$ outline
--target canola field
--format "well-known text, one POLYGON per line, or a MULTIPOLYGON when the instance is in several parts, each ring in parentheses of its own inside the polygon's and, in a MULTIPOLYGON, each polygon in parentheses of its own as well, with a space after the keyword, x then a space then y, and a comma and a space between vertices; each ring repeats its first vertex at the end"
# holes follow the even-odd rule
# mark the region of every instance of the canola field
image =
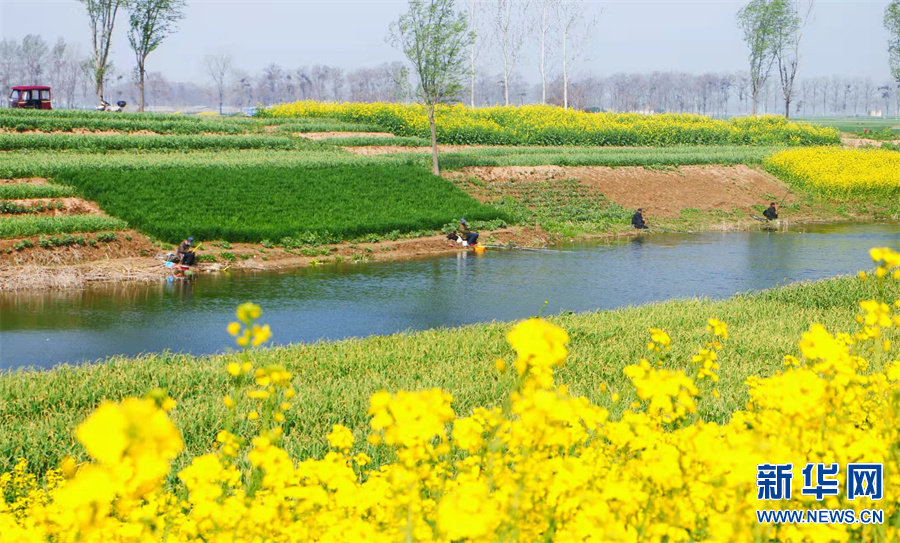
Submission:
MULTIPOLYGON (((103 403, 75 431, 92 460, 79 466, 71 457, 39 479, 28 473, 24 461, 0 478, 6 500, 0 501, 0 541, 268 540, 275 541, 892 541, 900 537, 900 363, 890 350, 900 328, 899 301, 872 299, 860 303, 857 321, 838 331, 814 323, 782 361, 783 372, 746 381, 750 400, 725 423, 704 422, 695 415, 702 404, 717 401, 720 355, 728 349, 729 326, 716 318, 708 319, 706 341, 680 370, 668 360, 672 339, 665 330, 650 328, 645 358, 623 369, 638 398, 617 417, 556 382, 555 372, 565 364, 571 339, 565 330, 536 317, 517 324, 507 336, 516 360, 495 360, 493 371, 514 377, 514 385, 501 405, 459 416, 452 407, 453 397, 439 389, 375 393, 370 400, 368 445, 389 448, 392 460, 376 467, 347 427, 335 424, 327 436, 330 452, 296 463, 282 447, 285 419, 296 400, 290 373, 278 363, 256 368, 246 355, 220 369, 231 378, 231 391, 220 400, 229 411, 212 451, 198 455, 175 475, 185 493, 172 492, 166 485, 172 460, 183 450, 183 439, 167 414, 180 406, 162 390, 151 391, 146 398, 103 403), (839 510, 842 521, 804 524, 761 520, 760 511, 839 510), (231 432, 238 421, 249 421, 257 430, 251 437, 231 432)), ((272 331, 259 323, 261 308, 244 303, 227 329, 241 348, 259 347, 271 339, 272 331)), ((880 247, 870 251, 876 271, 859 279, 878 282, 900 281, 900 253, 880 247)))
MULTIPOLYGON (((438 143, 468 145, 525 145, 626 146, 721 145, 819 145, 840 143, 839 131, 835 128, 792 122, 777 116, 749 117, 718 120, 705 116, 686 114, 665 114, 655 115, 604 113, 589 113, 549 106, 502 106, 471 109, 462 105, 438 107, 435 114, 438 143)), ((265 118, 329 118, 375 125, 398 136, 431 137, 424 106, 387 103, 333 103, 310 101, 301 101, 260 110, 259 115, 265 118)))
POLYGON ((844 199, 865 196, 892 198, 900 197, 900 152, 878 149, 846 149, 817 147, 811 148, 782 150, 764 160, 764 167, 784 180, 801 188, 832 199, 844 199))

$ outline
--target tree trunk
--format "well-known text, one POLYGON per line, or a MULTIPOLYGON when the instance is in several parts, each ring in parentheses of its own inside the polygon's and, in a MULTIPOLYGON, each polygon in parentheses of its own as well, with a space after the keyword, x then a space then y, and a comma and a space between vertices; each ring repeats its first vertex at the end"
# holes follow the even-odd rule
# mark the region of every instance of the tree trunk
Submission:
POLYGON ((219 89, 219 115, 222 115, 223 111, 223 107, 224 97, 223 98, 224 93, 223 89, 219 89))
POLYGON ((547 25, 546 23, 548 6, 545 4, 542 11, 541 42, 540 66, 542 95, 542 104, 546 104, 546 71, 545 67, 546 31, 547 25))
POLYGON ((785 115, 786 119, 790 119, 789 107, 790 109, 790 97, 785 98, 785 115))
POLYGON ((145 71, 144 67, 143 62, 138 66, 139 72, 139 85, 140 95, 139 112, 143 113, 145 109, 145 71))
POLYGON ((758 101, 759 89, 753 89, 752 92, 752 111, 751 115, 754 117, 758 116, 757 115, 757 105, 758 101))
POLYGON ((568 83, 567 60, 567 32, 565 32, 563 36, 563 71, 564 93, 564 110, 568 110, 568 83))
POLYGON ((434 113, 435 108, 434 104, 428 104, 428 115, 431 135, 433 166, 433 175, 439 175, 438 150, 437 146, 434 113))

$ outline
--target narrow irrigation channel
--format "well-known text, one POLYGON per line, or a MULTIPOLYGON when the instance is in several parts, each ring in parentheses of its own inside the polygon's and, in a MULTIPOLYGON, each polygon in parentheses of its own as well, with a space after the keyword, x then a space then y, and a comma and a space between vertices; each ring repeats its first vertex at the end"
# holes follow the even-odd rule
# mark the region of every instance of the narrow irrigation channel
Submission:
POLYGON ((310 342, 498 320, 515 320, 539 314, 609 309, 675 298, 694 297, 724 298, 740 292, 770 288, 802 280, 816 280, 871 268, 870 247, 887 246, 900 250, 900 225, 896 224, 843 224, 805 225, 782 232, 747 232, 643 235, 613 243, 581 243, 544 251, 489 251, 480 257, 470 253, 423 260, 318 267, 282 273, 228 274, 200 278, 194 282, 140 286, 113 285, 72 292, 12 293, 0 295, 0 370, 32 366, 46 369, 63 362, 78 363, 120 354, 130 355, 167 350, 201 355, 220 351, 233 343, 224 330, 238 304, 249 300, 264 307, 262 322, 272 325, 275 343, 310 342))

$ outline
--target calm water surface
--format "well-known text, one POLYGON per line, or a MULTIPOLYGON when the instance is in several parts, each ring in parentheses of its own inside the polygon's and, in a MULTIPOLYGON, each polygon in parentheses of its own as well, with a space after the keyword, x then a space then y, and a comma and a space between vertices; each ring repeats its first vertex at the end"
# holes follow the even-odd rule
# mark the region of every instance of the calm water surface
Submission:
POLYGON ((513 320, 535 315, 547 300, 546 314, 614 308, 674 298, 701 297, 724 298, 743 291, 764 289, 802 280, 815 280, 871 268, 868 248, 887 245, 900 251, 900 225, 882 224, 805 225, 794 231, 645 235, 612 244, 576 244, 545 251, 490 251, 480 257, 467 253, 415 261, 333 265, 281 273, 227 274, 200 277, 196 282, 137 286, 112 285, 71 292, 0 294, 0 370, 28 366, 47 368, 63 362, 77 363, 120 354, 130 355, 167 350, 195 354, 214 353, 233 344, 225 329, 237 304, 251 300, 264 308, 263 322, 271 324, 277 343, 308 342, 500 320, 513 320))

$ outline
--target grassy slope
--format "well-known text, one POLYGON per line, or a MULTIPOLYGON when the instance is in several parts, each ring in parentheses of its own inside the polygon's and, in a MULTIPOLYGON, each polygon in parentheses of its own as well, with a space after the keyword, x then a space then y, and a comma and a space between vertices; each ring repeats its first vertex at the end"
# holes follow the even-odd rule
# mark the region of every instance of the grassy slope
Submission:
MULTIPOLYGON (((671 367, 686 368, 691 356, 706 339, 705 322, 711 316, 728 322, 731 337, 721 358, 720 399, 701 404, 703 418, 722 422, 747 401, 744 382, 749 375, 769 375, 782 369, 783 354, 798 354, 797 341, 812 322, 821 322, 833 331, 854 331, 857 301, 875 296, 873 285, 853 278, 839 278, 811 284, 800 284, 715 302, 707 300, 681 300, 625 309, 551 318, 571 335, 569 359, 557 379, 594 402, 610 407, 615 416, 635 398, 621 370, 644 356, 649 327, 659 327, 669 332, 673 340, 671 367), (601 382, 622 395, 620 403, 612 406, 608 395, 600 392, 601 382)), ((336 422, 350 426, 359 439, 366 433, 368 397, 377 390, 441 388, 453 393, 456 413, 469 414, 475 406, 496 406, 508 393, 511 383, 509 376, 498 376, 492 366, 497 357, 514 358, 504 338, 512 323, 489 323, 461 328, 258 350, 249 355, 256 365, 283 363, 292 373, 299 401, 288 414, 286 447, 296 458, 321 454, 325 445, 324 436, 336 422)), ((17 457, 25 456, 36 470, 55 465, 64 454, 85 457, 71 436, 74 426, 103 400, 143 394, 152 387, 166 387, 179 404, 173 415, 191 453, 208 451, 227 414, 220 400, 230 387, 224 368, 231 356, 196 357, 162 354, 133 359, 115 358, 103 364, 43 372, 8 374, 0 382, 0 451, 0 472, 8 470, 17 457)), ((895 285, 887 292, 888 299, 900 299, 900 285, 895 285)))

